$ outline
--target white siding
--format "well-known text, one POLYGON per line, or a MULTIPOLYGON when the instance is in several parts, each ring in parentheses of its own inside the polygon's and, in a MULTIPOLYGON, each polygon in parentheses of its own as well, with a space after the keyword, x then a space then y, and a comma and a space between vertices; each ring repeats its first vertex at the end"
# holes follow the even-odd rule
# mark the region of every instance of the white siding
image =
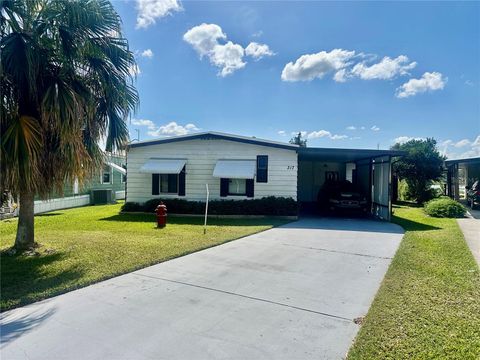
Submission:
POLYGON ((139 172, 140 167, 144 164, 146 160, 153 157, 162 158, 186 158, 186 196, 180 197, 189 200, 205 201, 205 183, 209 185, 211 199, 246 199, 246 197, 238 196, 220 197, 220 179, 212 176, 216 162, 220 159, 249 159, 256 160, 257 155, 268 155, 268 183, 260 183, 254 182, 254 197, 259 198, 270 196, 279 196, 297 198, 297 154, 295 150, 291 150, 224 140, 205 140, 197 139, 129 148, 127 159, 128 178, 127 183, 127 202, 144 202, 156 197, 163 198, 173 198, 178 196, 164 194, 153 196, 151 186, 152 178, 151 174, 144 174, 139 172))

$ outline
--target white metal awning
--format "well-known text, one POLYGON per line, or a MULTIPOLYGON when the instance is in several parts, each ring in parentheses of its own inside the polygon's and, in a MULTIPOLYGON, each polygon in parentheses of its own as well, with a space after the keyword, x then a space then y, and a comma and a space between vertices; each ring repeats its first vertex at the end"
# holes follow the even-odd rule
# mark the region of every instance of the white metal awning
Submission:
POLYGON ((122 167, 114 163, 109 162, 108 164, 107 162, 107 165, 114 169, 122 174, 126 174, 126 169, 125 169, 122 167))
POLYGON ((247 179, 253 179, 255 174, 256 160, 218 160, 214 169, 213 177, 222 178, 247 179))
POLYGON ((179 174, 182 170, 186 163, 186 159, 155 159, 151 158, 139 169, 141 173, 167 174, 179 174))

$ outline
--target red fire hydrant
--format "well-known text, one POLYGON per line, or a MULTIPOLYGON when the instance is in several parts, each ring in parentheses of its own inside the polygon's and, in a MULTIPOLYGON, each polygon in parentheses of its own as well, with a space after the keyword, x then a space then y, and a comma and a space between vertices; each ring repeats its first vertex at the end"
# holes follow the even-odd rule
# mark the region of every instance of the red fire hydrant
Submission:
POLYGON ((166 226, 167 218, 167 209, 166 205, 162 202, 159 202, 161 203, 156 207, 155 211, 157 218, 157 228, 162 228, 166 226))

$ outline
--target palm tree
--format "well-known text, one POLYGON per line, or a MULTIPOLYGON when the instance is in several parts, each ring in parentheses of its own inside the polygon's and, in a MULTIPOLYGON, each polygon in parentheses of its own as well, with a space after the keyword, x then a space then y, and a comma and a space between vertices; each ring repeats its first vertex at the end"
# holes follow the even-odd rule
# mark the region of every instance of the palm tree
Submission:
POLYGON ((137 108, 138 96, 133 84, 132 71, 136 66, 134 56, 121 32, 121 19, 108 0, 0 0, 0 136, 0 192, 7 190, 13 195, 19 197, 20 209, 15 247, 20 251, 34 246, 34 197, 48 198, 55 191, 62 192, 65 183, 73 183, 75 178, 82 182, 96 173, 103 163, 103 152, 98 145, 101 140, 106 139, 106 151, 113 151, 122 147, 128 140, 126 117, 137 108))

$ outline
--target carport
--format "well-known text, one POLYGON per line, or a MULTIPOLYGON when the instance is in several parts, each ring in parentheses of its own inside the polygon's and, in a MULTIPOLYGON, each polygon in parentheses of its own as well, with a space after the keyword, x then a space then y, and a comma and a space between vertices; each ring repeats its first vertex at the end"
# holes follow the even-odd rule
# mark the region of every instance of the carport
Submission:
POLYGON ((403 155, 402 151, 386 150, 349 149, 317 148, 305 148, 298 149, 298 200, 306 208, 315 208, 318 194, 326 180, 347 180, 354 184, 367 198, 369 212, 375 217, 386 220, 390 220, 392 203, 392 186, 391 166, 392 158, 403 155))
POLYGON ((476 181, 480 179, 480 157, 473 158, 469 158, 450 160, 444 161, 447 168, 447 195, 458 201, 466 198, 465 189, 467 186, 471 186, 476 181))

